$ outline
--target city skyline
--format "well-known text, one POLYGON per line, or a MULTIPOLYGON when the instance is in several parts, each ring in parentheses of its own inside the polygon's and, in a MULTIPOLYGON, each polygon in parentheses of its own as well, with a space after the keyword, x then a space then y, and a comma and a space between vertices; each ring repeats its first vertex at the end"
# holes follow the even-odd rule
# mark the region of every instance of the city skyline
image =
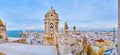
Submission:
POLYGON ((118 27, 118 0, 90 0, 71 0, 67 1, 57 0, 51 0, 51 3, 50 0, 23 0, 25 1, 19 0, 15 0, 17 1, 11 0, 12 1, 6 0, 0 0, 0 19, 2 19, 5 24, 6 21, 7 25, 7 30, 18 30, 31 29, 44 30, 44 17, 46 13, 50 8, 51 6, 55 9, 59 16, 60 21, 59 26, 61 28, 65 27, 64 26, 64 22, 67 22, 71 30, 74 25, 78 27, 78 29, 81 28, 109 28, 118 27))

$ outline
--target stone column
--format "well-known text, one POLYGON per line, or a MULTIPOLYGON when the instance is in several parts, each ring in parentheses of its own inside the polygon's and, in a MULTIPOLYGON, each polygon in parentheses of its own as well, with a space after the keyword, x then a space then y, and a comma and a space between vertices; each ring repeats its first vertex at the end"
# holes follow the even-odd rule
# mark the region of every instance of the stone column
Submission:
MULTIPOLYGON (((120 0, 118 0, 118 41, 120 40, 120 0)), ((120 42, 118 42, 118 50, 118 55, 120 55, 120 42)))

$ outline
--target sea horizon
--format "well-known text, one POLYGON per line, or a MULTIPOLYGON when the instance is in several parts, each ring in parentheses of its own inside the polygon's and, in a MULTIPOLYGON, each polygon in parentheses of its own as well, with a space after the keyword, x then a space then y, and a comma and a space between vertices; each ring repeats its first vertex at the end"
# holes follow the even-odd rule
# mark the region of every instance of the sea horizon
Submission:
MULTIPOLYGON (((98 28, 82 28, 79 30, 77 31, 86 32, 113 32, 113 28, 100 28, 102 29, 98 28)), ((6 34, 7 32, 7 37, 9 37, 20 38, 19 33, 23 32, 25 31, 24 30, 7 30, 6 34)), ((41 33, 45 31, 43 30, 25 30, 26 31, 35 32, 41 32, 41 33)), ((118 32, 118 29, 115 29, 116 32, 118 32)), ((73 30, 68 30, 71 31, 73 30)))

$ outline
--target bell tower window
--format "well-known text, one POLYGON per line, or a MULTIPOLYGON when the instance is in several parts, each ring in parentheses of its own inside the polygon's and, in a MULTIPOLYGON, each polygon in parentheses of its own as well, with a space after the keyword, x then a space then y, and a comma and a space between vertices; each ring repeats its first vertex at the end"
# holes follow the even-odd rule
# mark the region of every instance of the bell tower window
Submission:
POLYGON ((50 31, 53 32, 53 23, 50 23, 50 31))

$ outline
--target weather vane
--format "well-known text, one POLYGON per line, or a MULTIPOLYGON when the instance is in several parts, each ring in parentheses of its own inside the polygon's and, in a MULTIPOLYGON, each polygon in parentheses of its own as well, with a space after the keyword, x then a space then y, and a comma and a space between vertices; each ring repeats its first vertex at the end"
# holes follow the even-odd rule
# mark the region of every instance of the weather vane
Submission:
POLYGON ((52 0, 50 0, 50 5, 52 9, 52 0))

